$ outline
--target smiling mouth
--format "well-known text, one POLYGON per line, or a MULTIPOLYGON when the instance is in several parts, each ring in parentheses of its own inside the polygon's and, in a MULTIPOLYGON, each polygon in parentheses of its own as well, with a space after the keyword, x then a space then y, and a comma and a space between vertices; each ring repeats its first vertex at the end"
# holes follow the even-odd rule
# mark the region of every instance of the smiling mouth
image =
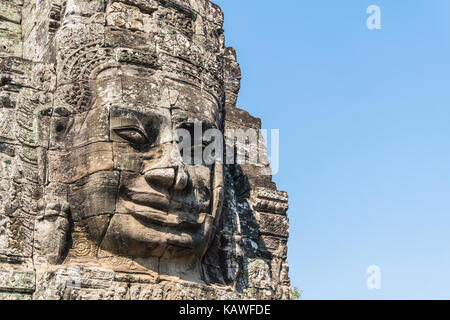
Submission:
POLYGON ((170 204, 170 200, 165 196, 152 193, 137 192, 133 192, 129 191, 124 196, 125 200, 133 203, 137 205, 137 206, 151 208, 159 212, 165 213, 168 212, 170 204))
POLYGON ((178 216, 174 215, 161 214, 160 212, 150 211, 146 212, 131 212, 130 214, 139 221, 144 223, 149 223, 154 225, 158 225, 166 227, 171 227, 183 229, 193 229, 201 227, 205 219, 205 214, 200 215, 197 220, 188 220, 180 219, 178 216))
POLYGON ((119 208, 118 213, 124 213, 132 215, 138 221, 147 226, 148 224, 166 227, 172 227, 182 229, 193 229, 201 227, 205 220, 207 214, 194 214, 182 208, 175 211, 168 210, 171 206, 171 201, 167 198, 156 194, 139 192, 127 192, 119 201, 119 208))

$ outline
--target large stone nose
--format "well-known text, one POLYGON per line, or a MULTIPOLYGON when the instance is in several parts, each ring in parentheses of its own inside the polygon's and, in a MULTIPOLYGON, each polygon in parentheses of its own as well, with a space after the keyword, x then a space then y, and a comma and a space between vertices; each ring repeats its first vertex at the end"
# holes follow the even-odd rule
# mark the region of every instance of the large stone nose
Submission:
POLYGON ((166 168, 164 169, 156 169, 150 170, 145 173, 145 178, 148 183, 151 184, 167 189, 171 188, 174 183, 175 179, 175 169, 171 168, 166 168))
POLYGON ((182 167, 177 168, 172 168, 154 169, 150 170, 145 173, 145 179, 149 184, 158 186, 165 189, 172 189, 178 191, 180 191, 187 187, 189 176, 182 167))

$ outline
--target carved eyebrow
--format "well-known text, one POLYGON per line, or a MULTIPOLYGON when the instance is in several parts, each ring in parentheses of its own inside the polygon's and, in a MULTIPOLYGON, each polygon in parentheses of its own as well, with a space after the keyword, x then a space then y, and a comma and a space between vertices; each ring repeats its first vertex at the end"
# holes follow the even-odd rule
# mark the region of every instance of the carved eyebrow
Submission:
POLYGON ((136 117, 136 114, 134 110, 122 108, 117 106, 113 106, 111 109, 111 115, 115 117, 126 117, 129 115, 136 117))
POLYGON ((144 124, 140 119, 142 115, 137 113, 132 110, 119 108, 112 108, 110 112, 110 127, 113 129, 136 128, 143 132, 141 133, 147 134, 144 124))

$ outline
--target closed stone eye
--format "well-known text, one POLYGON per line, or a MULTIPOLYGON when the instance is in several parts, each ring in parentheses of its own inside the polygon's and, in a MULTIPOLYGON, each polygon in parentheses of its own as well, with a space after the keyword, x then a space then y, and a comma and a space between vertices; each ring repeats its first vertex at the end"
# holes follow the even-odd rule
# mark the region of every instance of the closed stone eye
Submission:
POLYGON ((117 135, 123 139, 128 141, 131 144, 135 146, 143 146, 149 144, 150 142, 146 134, 139 129, 137 128, 129 127, 131 128, 124 128, 116 129, 114 130, 117 135))

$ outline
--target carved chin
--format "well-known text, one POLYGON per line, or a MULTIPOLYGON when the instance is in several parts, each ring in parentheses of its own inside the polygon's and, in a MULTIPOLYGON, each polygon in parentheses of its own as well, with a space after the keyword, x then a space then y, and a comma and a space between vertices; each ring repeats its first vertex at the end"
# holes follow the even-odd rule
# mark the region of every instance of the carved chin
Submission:
POLYGON ((208 246, 213 232, 213 217, 209 215, 202 215, 202 223, 191 227, 184 227, 168 224, 153 223, 145 219, 140 219, 139 215, 123 214, 115 214, 112 218, 108 229, 101 245, 101 249, 120 255, 141 258, 159 257, 165 260, 178 261, 184 261, 202 257, 208 246))

